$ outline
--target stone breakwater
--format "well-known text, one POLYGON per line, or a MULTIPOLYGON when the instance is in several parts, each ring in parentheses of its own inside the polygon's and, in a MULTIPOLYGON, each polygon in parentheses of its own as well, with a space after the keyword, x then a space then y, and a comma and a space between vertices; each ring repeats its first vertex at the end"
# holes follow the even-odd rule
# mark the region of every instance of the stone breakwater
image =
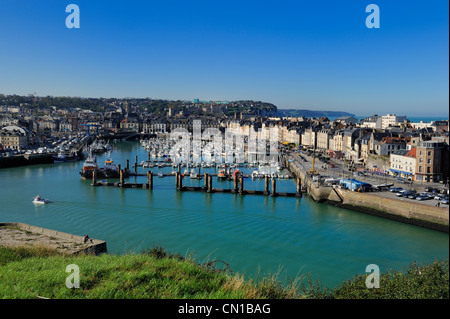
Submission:
POLYGON ((302 187, 306 189, 308 195, 317 202, 323 202, 360 212, 411 224, 444 232, 449 233, 449 209, 447 208, 423 204, 415 201, 403 201, 396 198, 391 198, 383 196, 377 192, 363 193, 346 190, 333 186, 323 185, 318 181, 314 181, 301 164, 297 162, 295 158, 285 155, 283 159, 285 167, 289 170, 292 175, 302 180, 302 187))
POLYGON ((25 246, 26 247, 41 246, 54 249, 64 254, 70 255, 83 253, 96 255, 107 252, 106 242, 101 240, 95 239, 84 241, 84 237, 39 227, 21 223, 0 223, 0 246, 13 247, 25 246))

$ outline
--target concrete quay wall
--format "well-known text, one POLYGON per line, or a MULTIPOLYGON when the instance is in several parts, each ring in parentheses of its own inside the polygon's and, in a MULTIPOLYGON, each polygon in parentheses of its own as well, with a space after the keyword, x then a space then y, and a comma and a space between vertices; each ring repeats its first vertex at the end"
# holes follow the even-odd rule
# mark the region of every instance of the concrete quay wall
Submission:
POLYGON ((403 222, 448 233, 449 231, 449 212, 448 208, 433 206, 411 201, 403 201, 398 199, 390 198, 370 193, 359 193, 348 190, 336 189, 343 198, 343 203, 337 203, 338 206, 362 212, 403 222))
POLYGON ((376 193, 363 193, 340 189, 341 188, 321 185, 317 182, 312 180, 303 167, 293 158, 288 156, 284 156, 284 166, 296 177, 301 178, 302 186, 306 188, 308 194, 317 202, 323 202, 360 212, 411 224, 444 232, 449 233, 449 212, 448 208, 432 206, 413 201, 404 201, 394 198, 385 197, 376 193))
MULTIPOLYGON (((33 234, 34 242, 30 241, 28 236, 24 241, 23 239, 23 244, 32 245, 34 244, 52 247, 52 238, 55 242, 59 239, 64 240, 67 250, 63 251, 66 253, 73 254, 79 254, 83 253, 96 255, 107 252, 106 242, 102 240, 94 239, 90 242, 84 245, 84 237, 76 235, 40 227, 21 223, 0 223, 0 228, 5 227, 11 227, 18 230, 23 233, 28 232, 33 234)), ((2 240, 1 244, 6 244, 8 247, 8 242, 14 245, 20 245, 20 239, 14 238, 1 238, 2 240)))

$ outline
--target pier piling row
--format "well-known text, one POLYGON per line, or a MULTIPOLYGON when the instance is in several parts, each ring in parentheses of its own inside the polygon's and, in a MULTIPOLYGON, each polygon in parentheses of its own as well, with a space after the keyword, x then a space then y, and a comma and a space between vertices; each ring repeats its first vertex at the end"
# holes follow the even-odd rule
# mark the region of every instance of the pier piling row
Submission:
MULTIPOLYGON (((210 193, 218 192, 227 193, 231 193, 243 195, 262 195, 274 197, 280 196, 293 197, 302 197, 301 184, 300 178, 297 179, 297 188, 295 193, 283 192, 277 192, 276 187, 276 179, 272 178, 271 181, 271 190, 269 190, 269 177, 265 176, 265 186, 264 191, 252 190, 246 190, 244 187, 244 177, 236 177, 233 181, 233 189, 225 189, 213 188, 212 175, 205 173, 204 176, 204 185, 200 187, 190 186, 183 186, 183 174, 175 171, 175 186, 177 191, 202 191, 210 193)), ((153 172, 148 171, 146 175, 147 179, 147 183, 125 183, 124 175, 124 170, 119 167, 119 183, 104 182, 98 182, 96 179, 96 174, 94 170, 92 177, 92 186, 114 186, 122 188, 142 188, 152 190, 154 187, 153 172)))
MULTIPOLYGON (((174 173, 175 179, 175 184, 176 190, 183 191, 202 191, 210 193, 216 192, 231 193, 243 195, 262 195, 274 197, 278 196, 297 197, 302 197, 302 185, 300 177, 297 178, 296 189, 296 193, 282 192, 277 192, 276 187, 276 179, 266 175, 264 178, 264 191, 250 190, 246 190, 244 187, 244 176, 235 176, 233 179, 233 189, 223 189, 213 188, 212 178, 213 174, 204 173, 204 185, 201 187, 187 186, 183 186, 183 175, 181 172, 181 166, 179 163, 178 167, 178 171, 174 173), (270 187, 269 178, 271 181, 271 190, 270 187)), ((138 156, 135 157, 134 174, 129 173, 129 159, 126 160, 126 166, 127 176, 147 176, 147 183, 125 183, 124 176, 125 178, 124 170, 122 169, 120 164, 118 164, 119 176, 119 182, 114 183, 104 182, 97 182, 96 178, 97 178, 95 171, 93 172, 92 181, 92 186, 114 186, 124 188, 145 188, 150 190, 154 189, 153 172, 149 171, 145 174, 137 174, 138 160, 138 156)), ((172 175, 164 175, 167 176, 174 176, 172 175)))

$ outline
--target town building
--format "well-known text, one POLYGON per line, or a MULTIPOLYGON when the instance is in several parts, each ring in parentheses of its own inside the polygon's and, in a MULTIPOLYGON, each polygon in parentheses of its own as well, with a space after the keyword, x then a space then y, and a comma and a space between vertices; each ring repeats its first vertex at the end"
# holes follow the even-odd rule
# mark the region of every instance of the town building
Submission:
POLYGON ((20 150, 25 148, 28 146, 28 142, 29 134, 27 130, 23 128, 16 126, 5 126, 0 131, 0 148, 5 149, 20 150))
POLYGON ((416 180, 424 182, 434 182, 434 183, 447 180, 449 176, 449 145, 443 142, 435 141, 429 140, 431 141, 421 141, 417 147, 416 156, 416 180))
POLYGON ((416 166, 416 154, 417 148, 413 148, 410 150, 404 149, 392 152, 390 155, 389 167, 390 175, 407 179, 411 180, 415 180, 416 166))

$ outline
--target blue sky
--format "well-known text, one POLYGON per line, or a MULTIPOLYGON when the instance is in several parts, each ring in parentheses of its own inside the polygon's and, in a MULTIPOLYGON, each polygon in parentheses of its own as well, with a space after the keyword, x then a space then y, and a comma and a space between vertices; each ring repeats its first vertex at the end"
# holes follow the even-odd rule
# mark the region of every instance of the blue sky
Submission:
POLYGON ((48 0, 44 1, 20 0, 0 0, 0 94, 27 94, 35 92, 40 95, 99 97, 144 97, 168 99, 234 100, 249 99, 271 102, 281 108, 346 111, 359 115, 395 113, 416 116, 448 116, 449 94, 449 1, 352 0, 308 1, 234 1, 158 1, 48 0), (380 29, 368 29, 365 24, 367 14, 364 9, 372 2, 380 7, 380 29), (80 9, 80 29, 66 29, 66 5, 76 3, 80 9))

